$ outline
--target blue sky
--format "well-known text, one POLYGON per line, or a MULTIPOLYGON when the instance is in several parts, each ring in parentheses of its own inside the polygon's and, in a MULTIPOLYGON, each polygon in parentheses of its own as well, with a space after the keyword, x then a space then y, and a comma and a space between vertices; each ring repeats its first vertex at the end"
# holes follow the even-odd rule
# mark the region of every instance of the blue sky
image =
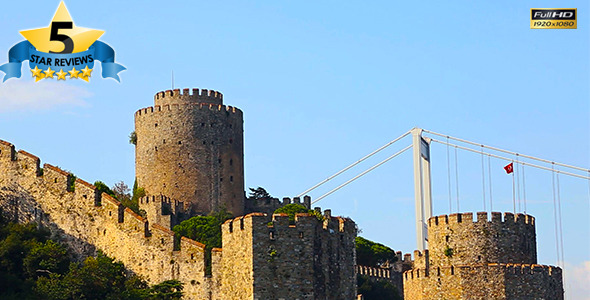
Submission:
MULTIPOLYGON (((264 186, 274 197, 294 196, 415 126, 494 146, 586 168, 590 166, 590 42, 588 1, 493 1, 411 2, 375 1, 371 2, 237 1, 101 1, 99 6, 84 1, 65 1, 76 25, 107 31, 100 39, 115 48, 117 61, 129 69, 120 73, 121 83, 100 77, 96 70, 89 83, 78 81, 33 83, 23 67, 23 77, 0 84, 0 137, 40 157, 44 161, 69 170, 87 181, 103 180, 110 185, 120 180, 132 184, 134 177, 134 147, 128 144, 128 135, 133 129, 133 113, 139 108, 152 105, 154 93, 171 88, 171 71, 175 71, 175 88, 197 87, 222 91, 225 103, 244 110, 246 187, 264 186), (530 30, 528 17, 531 7, 574 7, 578 9, 578 30, 530 30)), ((406 153, 318 203, 338 215, 352 216, 362 230, 362 235, 408 253, 415 249, 412 169, 411 154, 406 153)), ((561 184, 566 270, 577 275, 567 277, 573 298, 587 297, 590 274, 590 214, 588 181, 562 177, 561 184)), ((551 174, 526 169, 528 212, 536 217, 539 263, 556 264, 551 174)), ((8 49, 23 39, 19 31, 48 25, 60 1, 31 1, 22 6, 19 2, 5 2, 0 19, 0 64, 7 62, 8 49)), ((459 151, 459 191, 462 211, 482 211, 481 164, 478 156, 459 151)), ((449 213, 448 202, 446 148, 437 144, 433 145, 433 190, 435 215, 449 213)), ((501 161, 492 161, 494 210, 512 211, 511 177, 503 173, 501 161)), ((406 142, 349 172, 338 182, 310 193, 315 198, 410 143, 406 142)), ((453 202, 457 190, 452 184, 453 202)))

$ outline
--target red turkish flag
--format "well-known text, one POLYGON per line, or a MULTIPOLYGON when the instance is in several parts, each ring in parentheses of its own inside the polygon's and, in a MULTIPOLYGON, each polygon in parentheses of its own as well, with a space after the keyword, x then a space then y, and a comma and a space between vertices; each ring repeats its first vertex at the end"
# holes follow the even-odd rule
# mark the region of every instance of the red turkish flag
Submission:
POLYGON ((506 165, 504 168, 507 174, 513 173, 513 163, 509 163, 511 164, 506 165))

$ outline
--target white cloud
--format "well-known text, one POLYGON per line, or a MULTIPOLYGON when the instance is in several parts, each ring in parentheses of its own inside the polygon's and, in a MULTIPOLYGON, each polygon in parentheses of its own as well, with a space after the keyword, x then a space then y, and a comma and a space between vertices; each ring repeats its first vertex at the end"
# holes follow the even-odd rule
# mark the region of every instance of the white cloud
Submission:
POLYGON ((567 297, 566 299, 586 300, 590 300, 590 261, 585 261, 579 265, 573 265, 566 262, 565 270, 566 274, 565 275, 566 283, 564 287, 567 297))
POLYGON ((65 83, 45 80, 36 82, 13 79, 0 84, 0 113, 16 111, 36 111, 50 109, 59 106, 84 106, 88 104, 83 99, 93 95, 84 88, 70 85, 65 83))

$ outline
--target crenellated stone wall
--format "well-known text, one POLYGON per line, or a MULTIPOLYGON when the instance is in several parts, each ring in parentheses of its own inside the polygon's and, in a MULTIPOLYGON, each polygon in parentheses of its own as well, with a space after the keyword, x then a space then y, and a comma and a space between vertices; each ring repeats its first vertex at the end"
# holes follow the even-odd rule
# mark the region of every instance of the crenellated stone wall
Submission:
POLYGON ((278 198, 254 199, 247 199, 245 202, 245 211, 249 213, 260 212, 272 215, 274 211, 286 205, 293 204, 299 204, 303 206, 308 209, 311 209, 311 196, 304 196, 302 202, 300 197, 295 197, 292 199, 288 197, 284 197, 280 202, 278 198))
POLYGON ((505 213, 503 219, 501 213, 493 212, 489 220, 487 212, 479 212, 475 221, 472 213, 453 214, 431 217, 428 221, 429 249, 423 252, 414 251, 413 269, 403 273, 404 295, 406 300, 427 299, 563 299, 562 270, 558 267, 541 265, 537 264, 535 229, 535 218, 529 215, 505 213))
POLYGON ((21 150, 17 152, 12 144, 0 140, 0 208, 5 217, 22 223, 33 222, 49 229, 54 237, 67 245, 78 259, 94 254, 99 250, 121 262, 131 271, 144 277, 152 284, 175 278, 183 283, 186 299, 353 299, 356 295, 355 248, 356 225, 349 219, 331 216, 327 209, 324 222, 308 214, 297 215, 295 224, 290 224, 286 215, 269 216, 263 213, 255 213, 227 221, 222 228, 223 248, 213 248, 211 258, 211 275, 205 275, 205 245, 183 237, 177 240, 169 227, 158 223, 174 222, 173 217, 183 204, 163 196, 149 196, 142 198, 144 205, 153 205, 147 219, 138 215, 107 194, 99 194, 94 186, 57 167, 47 164, 40 168, 40 158, 21 150), (170 208, 170 215, 161 214, 170 208), (151 213, 161 213, 160 218, 151 213))
POLYGON ((487 212, 479 212, 475 220, 472 213, 468 213, 434 216, 428 220, 428 230, 429 242, 428 246, 431 264, 440 266, 453 265, 461 265, 475 263, 512 263, 537 264, 535 225, 535 218, 529 215, 521 214, 504 213, 503 219, 501 213, 493 212, 489 221, 487 212))
POLYGON ((254 213, 227 221, 222 225, 224 258, 231 257, 232 262, 240 262, 230 266, 224 265, 224 271, 227 275, 222 278, 222 292, 230 299, 354 299, 356 295, 355 249, 356 225, 351 219, 330 216, 330 210, 325 210, 323 222, 312 214, 296 214, 294 223, 290 223, 287 214, 274 214, 271 219, 262 213, 254 213))
POLYGON ((185 289, 188 299, 207 299, 212 279, 205 275, 205 246, 189 239, 181 239, 175 249, 173 232, 157 224, 150 225, 148 221, 122 205, 107 194, 99 194, 93 185, 49 164, 45 164, 41 170, 39 158, 22 150, 15 153, 14 145, 0 140, 0 207, 4 215, 10 219, 23 223, 34 222, 49 229, 54 237, 68 245, 75 257, 80 258, 94 254, 98 249, 122 262, 132 271, 143 276, 151 283, 156 283, 170 279, 178 279, 185 283, 185 289))

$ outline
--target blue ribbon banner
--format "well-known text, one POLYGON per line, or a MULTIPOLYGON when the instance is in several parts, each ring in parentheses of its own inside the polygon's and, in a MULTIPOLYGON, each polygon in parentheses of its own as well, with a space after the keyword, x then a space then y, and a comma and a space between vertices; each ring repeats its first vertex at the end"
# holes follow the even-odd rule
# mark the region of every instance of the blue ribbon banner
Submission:
POLYGON ((47 53, 37 51, 29 41, 23 41, 13 46, 9 51, 9 63, 0 66, 0 71, 6 73, 3 82, 11 78, 21 78, 21 65, 23 61, 29 60, 29 65, 32 70, 36 67, 40 69, 45 70, 49 67, 56 71, 62 69, 66 72, 71 70, 75 67, 78 71, 88 66, 91 70, 94 66, 94 59, 102 62, 102 78, 112 78, 120 82, 118 73, 127 69, 121 65, 114 62, 115 58, 115 51, 108 45, 100 41, 95 41, 86 51, 77 53, 69 54, 47 53))

